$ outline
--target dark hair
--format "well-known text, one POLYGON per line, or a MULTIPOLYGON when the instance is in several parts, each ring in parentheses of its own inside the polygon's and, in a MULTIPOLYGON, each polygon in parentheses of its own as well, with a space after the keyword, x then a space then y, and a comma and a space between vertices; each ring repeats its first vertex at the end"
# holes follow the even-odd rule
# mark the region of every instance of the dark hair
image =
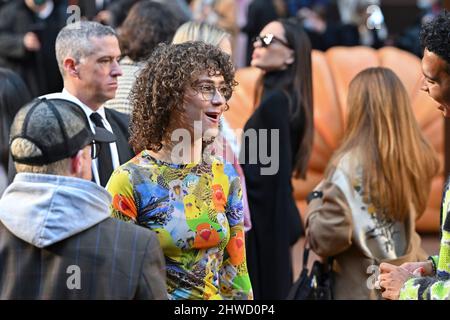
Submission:
POLYGON ((303 138, 301 139, 299 148, 295 156, 294 174, 296 178, 306 178, 306 173, 310 156, 312 151, 314 131, 313 114, 312 74, 311 53, 311 44, 309 39, 302 27, 298 19, 294 18, 276 20, 283 26, 287 42, 294 52, 294 61, 282 75, 277 85, 291 95, 291 101, 295 101, 298 105, 292 108, 293 111, 290 116, 292 124, 297 122, 298 126, 303 127, 303 138))
POLYGON ((9 140, 10 128, 15 115, 22 106, 31 100, 31 95, 27 87, 20 76, 11 70, 3 68, 0 68, 0 162, 6 170, 8 168, 9 146, 9 140))
POLYGON ((134 61, 141 61, 147 58, 160 42, 169 43, 172 39, 174 34, 180 23, 175 16, 172 11, 163 4, 146 0, 136 3, 130 10, 125 20, 119 29, 119 42, 123 56, 128 56, 134 61))
POLYGON ((288 9, 287 5, 287 1, 281 0, 272 0, 272 3, 278 17, 286 17, 288 9))
POLYGON ((424 24, 421 31, 420 36, 420 40, 422 48, 430 51, 437 55, 443 59, 447 62, 447 73, 450 73, 450 15, 448 11, 444 10, 438 14, 439 15, 429 22, 424 24))
POLYGON ((172 45, 160 44, 154 51, 137 78, 132 90, 130 98, 133 109, 130 128, 130 143, 134 151, 138 153, 145 149, 159 151, 163 146, 162 142, 167 138, 169 121, 175 111, 182 106, 185 91, 201 73, 207 72, 211 75, 219 74, 223 76, 226 84, 232 88, 237 84, 234 79, 235 72, 230 56, 215 46, 200 42, 186 42, 172 45))

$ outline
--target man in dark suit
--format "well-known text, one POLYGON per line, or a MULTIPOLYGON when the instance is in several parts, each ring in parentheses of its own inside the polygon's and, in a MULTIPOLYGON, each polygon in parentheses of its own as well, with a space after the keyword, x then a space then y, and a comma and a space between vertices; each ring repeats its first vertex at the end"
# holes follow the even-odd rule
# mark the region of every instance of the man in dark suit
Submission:
POLYGON ((122 72, 118 62, 121 53, 116 33, 113 29, 95 22, 82 21, 65 26, 58 34, 55 47, 58 64, 64 83, 64 88, 62 93, 47 95, 46 97, 60 97, 73 101, 82 107, 90 122, 93 133, 97 127, 102 127, 116 135, 116 143, 102 144, 98 160, 93 162, 93 178, 96 183, 102 186, 106 185, 113 170, 135 156, 128 143, 129 134, 128 129, 129 116, 111 109, 104 108, 102 104, 115 97, 117 86, 117 77, 121 76, 122 72))
MULTIPOLYGON (((123 75, 118 62, 121 54, 116 33, 113 29, 95 22, 83 21, 67 25, 58 34, 55 47, 58 66, 64 80, 64 88, 62 92, 44 95, 48 98, 60 98, 72 101, 82 107, 89 121, 93 132, 99 127, 104 128, 116 135, 116 141, 112 143, 102 143, 98 159, 94 160, 92 166, 93 181, 105 187, 113 170, 133 157, 134 154, 128 143, 128 125, 129 119, 128 115, 103 107, 104 102, 114 98, 117 88, 117 77, 123 75)), ((12 161, 10 161, 8 172, 9 183, 13 180, 15 173, 12 161)))
POLYGON ((18 173, 13 182, 0 200, 0 299, 167 299, 164 259, 157 237, 153 232, 109 217, 109 207, 112 198, 105 189, 91 182, 91 158, 95 158, 98 152, 97 143, 110 142, 116 138, 105 129, 99 127, 94 135, 82 109, 72 101, 42 98, 34 100, 23 107, 16 116, 11 128, 10 150, 18 173))

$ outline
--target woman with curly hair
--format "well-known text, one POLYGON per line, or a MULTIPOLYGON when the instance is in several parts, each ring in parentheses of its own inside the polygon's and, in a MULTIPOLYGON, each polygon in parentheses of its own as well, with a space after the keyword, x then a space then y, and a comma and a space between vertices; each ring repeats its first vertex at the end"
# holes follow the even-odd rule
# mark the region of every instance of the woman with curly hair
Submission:
POLYGON ((154 231, 158 236, 166 259, 167 285, 170 299, 252 299, 252 290, 246 266, 242 195, 239 178, 234 167, 204 151, 218 133, 219 118, 226 109, 235 83, 233 66, 229 56, 216 47, 200 42, 187 42, 180 44, 159 46, 152 55, 137 79, 131 95, 133 107, 130 142, 137 156, 114 172, 107 186, 108 191, 113 195, 112 213, 114 217, 141 225, 154 231))
MULTIPOLYGON (((230 34, 218 27, 201 22, 190 21, 181 25, 177 30, 172 41, 173 44, 191 41, 201 41, 218 47, 223 51, 231 56, 232 55, 230 34)), ((244 214, 244 228, 247 233, 251 228, 251 219, 248 204, 246 187, 245 182, 245 178, 237 157, 239 147, 236 141, 236 135, 230 127, 224 116, 219 119, 220 123, 219 125, 220 131, 218 136, 215 140, 215 146, 216 153, 222 156, 226 161, 231 162, 239 175, 243 192, 244 214)))

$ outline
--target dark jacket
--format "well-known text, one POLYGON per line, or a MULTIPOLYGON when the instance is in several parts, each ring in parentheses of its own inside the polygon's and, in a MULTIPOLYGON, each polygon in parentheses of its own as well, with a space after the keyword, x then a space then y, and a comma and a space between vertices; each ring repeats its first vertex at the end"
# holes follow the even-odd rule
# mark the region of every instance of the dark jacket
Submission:
POLYGON ((110 218, 108 208, 111 198, 104 189, 89 181, 74 178, 51 175, 19 173, 0 201, 0 299, 167 299, 164 258, 156 235, 149 230, 110 218))
POLYGON ((12 69, 21 75, 28 86, 33 96, 37 96, 51 92, 61 91, 63 84, 62 79, 57 64, 55 52, 55 41, 58 33, 65 24, 67 19, 66 6, 58 1, 54 1, 55 6, 50 16, 45 19, 41 19, 32 11, 28 8, 23 0, 12 1, 1 8, 0 13, 0 66, 12 69), (36 52, 27 51, 23 43, 24 37, 27 32, 34 32, 38 37, 41 44, 41 49, 36 52))
POLYGON ((113 132, 117 138, 116 143, 119 155, 120 165, 126 162, 135 156, 135 155, 128 142, 130 136, 129 131, 129 123, 130 119, 129 115, 117 111, 109 108, 105 108, 106 117, 112 128, 113 132))
MULTIPOLYGON (((257 134, 259 141, 242 141, 240 161, 244 162, 242 166, 247 184, 249 208, 252 213, 252 228, 247 234, 247 262, 255 299, 285 299, 292 284, 292 266, 290 248, 299 238, 303 232, 301 219, 293 195, 293 188, 291 184, 291 179, 294 168, 295 158, 300 142, 303 137, 303 127, 298 125, 299 121, 290 122, 291 105, 296 106, 282 90, 269 86, 268 81, 270 74, 265 76, 264 90, 260 105, 246 123, 244 130, 254 129, 258 133, 263 129, 268 129, 268 138, 266 143, 262 138, 261 134, 257 134), (257 163, 251 163, 251 153, 254 146, 257 146, 259 155, 257 163), (274 174, 264 174, 262 170, 269 167, 274 168, 278 158, 278 171, 274 174), (278 130, 279 140, 271 144, 271 130, 278 130), (261 157, 261 151, 263 155, 270 154, 273 161, 267 165, 261 157), (266 145, 266 150, 260 150, 262 145, 266 145)), ((272 77, 276 84, 277 79, 272 77)))

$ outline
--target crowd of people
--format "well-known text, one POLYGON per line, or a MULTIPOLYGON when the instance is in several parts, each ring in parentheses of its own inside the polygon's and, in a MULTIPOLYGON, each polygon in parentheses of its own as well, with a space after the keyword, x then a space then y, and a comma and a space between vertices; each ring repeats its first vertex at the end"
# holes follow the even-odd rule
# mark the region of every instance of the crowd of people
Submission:
MULTIPOLYGON (((312 49, 327 40, 324 31, 339 32, 322 18, 329 1, 183 1, 100 1, 93 7, 79 0, 84 19, 66 24, 65 1, 23 0, 3 4, 0 8, 0 264, 0 299, 168 299, 173 300, 286 299, 293 282, 292 248, 303 236, 319 257, 333 258, 333 296, 337 299, 450 299, 450 250, 449 183, 444 188, 441 210, 441 241, 439 255, 430 257, 422 248, 415 222, 425 209, 432 179, 440 170, 437 154, 418 128, 406 89, 393 70, 381 67, 365 69, 355 76, 349 86, 345 135, 328 165, 323 179, 309 196, 305 226, 293 196, 292 178, 305 179, 313 148, 314 128, 312 49), (252 35, 249 65, 262 71, 254 86, 255 107, 245 126, 241 141, 237 141, 223 115, 238 84, 235 77, 240 27, 232 8, 247 4, 250 14, 265 13, 241 28, 252 35), (378 264, 381 272, 375 287, 367 287, 366 268, 378 264), (276 171, 272 171, 263 155, 269 149, 278 160, 276 171), (269 139, 252 140, 252 133, 269 132, 269 139)), ((421 26, 423 89, 437 104, 445 117, 450 117, 450 48, 448 44, 450 13, 444 10, 435 13, 421 26)))

